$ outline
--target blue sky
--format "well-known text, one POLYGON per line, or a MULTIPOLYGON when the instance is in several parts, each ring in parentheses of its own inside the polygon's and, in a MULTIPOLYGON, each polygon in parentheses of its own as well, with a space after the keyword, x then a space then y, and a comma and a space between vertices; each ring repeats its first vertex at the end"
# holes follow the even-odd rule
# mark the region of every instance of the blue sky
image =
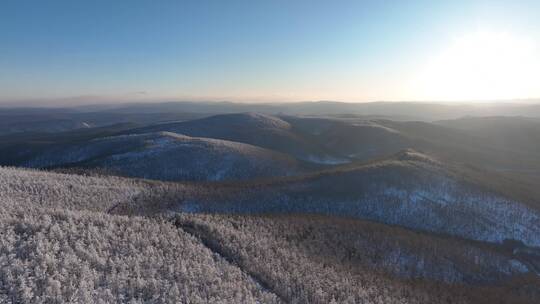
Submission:
MULTIPOLYGON (((506 35, 517 39, 503 39, 501 44, 527 40, 535 45, 528 60, 535 60, 537 53, 536 43, 540 40, 540 1, 240 1, 72 1, 49 1, 1 0, 0 5, 0 101, 50 100, 170 100, 174 99, 259 101, 336 100, 352 101, 444 99, 451 95, 426 95, 421 86, 428 86, 420 75, 433 58, 452 48, 452 41, 479 31, 506 35)), ((517 98, 540 97, 540 92, 516 87, 516 92, 504 92, 517 98)), ((482 91, 471 92, 471 96, 482 98, 482 91)), ((436 75, 428 78, 451 82, 436 75)))

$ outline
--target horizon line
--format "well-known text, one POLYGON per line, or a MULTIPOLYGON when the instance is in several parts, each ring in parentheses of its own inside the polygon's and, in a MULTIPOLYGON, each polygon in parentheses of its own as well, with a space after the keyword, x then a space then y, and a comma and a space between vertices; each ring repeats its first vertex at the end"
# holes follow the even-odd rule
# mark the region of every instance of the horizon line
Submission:
POLYGON ((329 100, 325 99, 319 100, 274 101, 250 101, 222 99, 184 99, 186 100, 178 99, 132 100, 119 100, 113 101, 105 99, 93 102, 72 102, 82 97, 51 99, 21 100, 15 101, 4 101, 0 100, 0 108, 63 108, 80 107, 103 106, 140 105, 145 105, 175 103, 193 103, 220 104, 226 103, 231 104, 258 105, 280 105, 310 103, 327 103, 350 104, 389 103, 431 104, 452 105, 456 105, 507 104, 516 104, 529 105, 540 104, 540 97, 536 98, 487 99, 483 100, 384 100, 362 101, 336 100, 329 100), (44 101, 56 101, 60 102, 46 102, 44 101))

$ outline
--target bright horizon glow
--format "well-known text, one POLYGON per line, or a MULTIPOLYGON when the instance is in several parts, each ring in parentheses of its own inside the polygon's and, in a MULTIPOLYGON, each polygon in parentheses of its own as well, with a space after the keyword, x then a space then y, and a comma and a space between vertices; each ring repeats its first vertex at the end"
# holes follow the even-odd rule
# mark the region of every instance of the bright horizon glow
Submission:
POLYGON ((425 99, 449 100, 482 100, 526 98, 538 94, 540 75, 540 51, 534 41, 529 37, 515 36, 508 32, 498 32, 478 31, 454 39, 453 44, 436 56, 432 58, 419 80, 419 86, 423 86, 425 99))
POLYGON ((538 0, 371 1, 341 0, 250 1, 132 0, 128 6, 123 1, 4 0, 0 12, 0 104, 67 104, 182 100, 197 101, 281 102, 326 100, 352 102, 389 101, 478 101, 540 98, 540 25, 538 0))

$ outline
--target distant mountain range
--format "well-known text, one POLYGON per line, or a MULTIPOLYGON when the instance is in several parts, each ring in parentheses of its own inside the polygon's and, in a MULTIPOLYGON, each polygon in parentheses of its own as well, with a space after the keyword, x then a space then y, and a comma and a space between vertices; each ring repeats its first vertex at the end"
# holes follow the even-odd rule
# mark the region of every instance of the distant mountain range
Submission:
POLYGON ((175 120, 184 120, 225 113, 254 112, 275 115, 281 114, 307 116, 336 116, 343 118, 350 116, 360 116, 364 118, 379 118, 403 121, 432 121, 450 119, 455 119, 467 116, 475 117, 498 116, 509 116, 540 117, 540 100, 528 100, 524 101, 502 101, 477 103, 398 102, 384 102, 350 103, 327 101, 309 102, 273 103, 197 102, 177 102, 110 104, 104 105, 100 104, 84 106, 47 108, 27 107, 0 107, 0 134, 6 134, 24 132, 52 132, 72 130, 81 128, 102 126, 119 123, 126 123, 149 124, 159 122, 175 120))

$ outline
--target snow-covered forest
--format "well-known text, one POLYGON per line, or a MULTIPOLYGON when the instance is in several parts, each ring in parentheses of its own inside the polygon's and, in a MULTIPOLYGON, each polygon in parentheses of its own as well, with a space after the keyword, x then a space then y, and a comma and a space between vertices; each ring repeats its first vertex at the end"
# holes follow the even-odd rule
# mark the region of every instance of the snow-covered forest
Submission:
POLYGON ((203 189, 178 185, 95 175, 89 176, 55 173, 3 167, 0 171, 0 230, 2 235, 0 250, 0 301, 11 303, 302 303, 507 303, 533 303, 519 285, 498 285, 511 279, 518 278, 527 284, 536 284, 529 261, 495 245, 433 235, 362 221, 334 217, 297 215, 275 216, 205 215, 159 211, 165 205, 175 209, 176 203, 203 189), (158 200, 160 207, 150 208, 158 200), (489 291, 490 297, 480 296, 489 291), (143 213, 151 215, 122 215, 143 213))

